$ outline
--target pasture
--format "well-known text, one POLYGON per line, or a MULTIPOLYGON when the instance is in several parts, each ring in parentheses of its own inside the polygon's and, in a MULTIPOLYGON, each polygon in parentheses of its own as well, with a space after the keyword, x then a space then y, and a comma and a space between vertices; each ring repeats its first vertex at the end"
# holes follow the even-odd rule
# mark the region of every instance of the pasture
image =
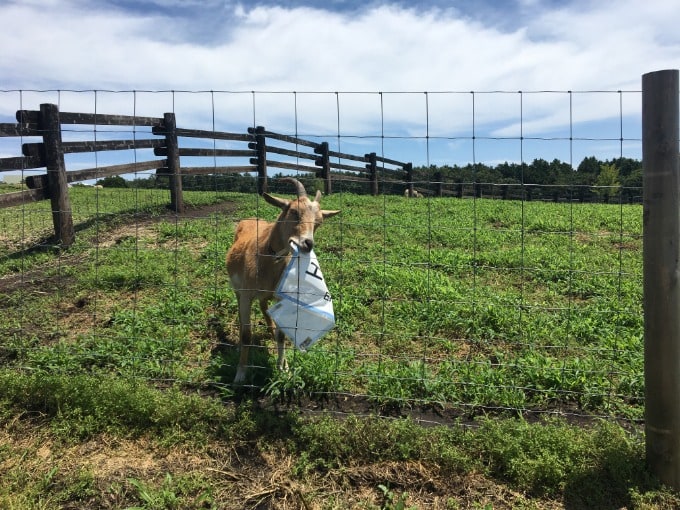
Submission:
POLYGON ((288 349, 289 372, 277 372, 273 345, 260 315, 253 333, 266 345, 256 350, 245 386, 232 387, 237 357, 236 301, 227 281, 224 259, 237 219, 252 216, 274 219, 278 211, 253 194, 206 191, 185 191, 186 214, 168 212, 168 191, 74 187, 70 189, 77 235, 75 244, 64 252, 45 241, 52 226, 49 205, 36 203, 0 211, 0 369, 3 430, 0 444, 0 502, 6 508, 410 508, 666 508, 678 503, 672 494, 658 487, 645 471, 640 423, 643 416, 642 287, 642 208, 638 205, 555 203, 469 199, 376 197, 337 193, 323 198, 323 208, 343 210, 318 230, 315 249, 334 300, 337 327, 306 355, 288 349))

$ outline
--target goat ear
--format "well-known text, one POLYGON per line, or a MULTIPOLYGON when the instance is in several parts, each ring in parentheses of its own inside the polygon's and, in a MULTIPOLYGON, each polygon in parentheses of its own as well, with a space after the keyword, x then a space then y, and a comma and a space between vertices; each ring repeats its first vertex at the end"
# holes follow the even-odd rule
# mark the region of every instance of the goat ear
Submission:
POLYGON ((324 219, 334 216, 340 213, 342 211, 338 210, 322 210, 321 212, 324 219))
POLYGON ((267 193, 263 193, 262 196, 265 200, 267 202, 272 205, 281 209, 285 209, 289 206, 290 202, 289 200, 273 196, 267 193))
MULTIPOLYGON (((338 210, 321 210, 322 218, 326 219, 327 218, 334 216, 340 213, 342 211, 338 210)), ((319 203, 320 200, 322 196, 321 190, 317 190, 315 197, 315 202, 319 203)))

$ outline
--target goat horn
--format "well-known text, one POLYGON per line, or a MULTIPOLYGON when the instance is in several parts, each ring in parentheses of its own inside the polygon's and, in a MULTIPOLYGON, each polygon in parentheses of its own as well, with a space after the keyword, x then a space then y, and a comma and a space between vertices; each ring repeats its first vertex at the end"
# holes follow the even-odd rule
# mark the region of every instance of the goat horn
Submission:
POLYGON ((290 182, 295 185, 298 197, 306 197, 307 193, 302 183, 296 179, 291 177, 285 177, 281 179, 288 182, 290 182))

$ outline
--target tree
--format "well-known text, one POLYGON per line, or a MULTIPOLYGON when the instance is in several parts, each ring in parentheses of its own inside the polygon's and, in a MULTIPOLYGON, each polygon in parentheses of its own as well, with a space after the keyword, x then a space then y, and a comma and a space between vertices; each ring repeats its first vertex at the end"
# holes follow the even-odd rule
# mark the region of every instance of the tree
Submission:
POLYGON ((129 183, 123 177, 119 176, 109 176, 99 180, 95 183, 104 187, 117 188, 125 188, 129 187, 129 183))
POLYGON ((639 202, 642 196, 643 176, 642 168, 640 167, 638 161, 638 167, 630 172, 627 176, 621 176, 622 192, 626 200, 630 203, 639 202))
POLYGON ((583 185, 591 185, 595 183, 596 177, 601 169, 602 163, 596 158, 591 156, 584 158, 577 168, 577 183, 583 185))
POLYGON ((611 197, 619 192, 620 185, 619 178, 619 169, 615 164, 611 163, 612 164, 604 164, 600 165, 600 171, 595 183, 597 187, 594 192, 603 198, 604 203, 608 203, 611 197))

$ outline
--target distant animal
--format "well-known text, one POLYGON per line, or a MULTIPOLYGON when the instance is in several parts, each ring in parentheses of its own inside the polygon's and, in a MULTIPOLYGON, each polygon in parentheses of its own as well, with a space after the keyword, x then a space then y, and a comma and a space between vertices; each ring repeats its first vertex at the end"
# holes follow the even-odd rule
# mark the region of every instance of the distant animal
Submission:
POLYGON ((103 189, 103 186, 101 185, 95 185, 94 188, 97 189, 103 189))
POLYGON ((240 355, 234 383, 239 384, 244 382, 247 371, 249 352, 252 340, 251 329, 251 316, 252 302, 257 299, 269 330, 277 342, 278 358, 277 367, 282 370, 287 368, 284 352, 284 333, 278 330, 266 311, 270 302, 274 297, 274 292, 284 270, 291 258, 291 243, 295 244, 301 252, 310 252, 314 246, 314 233, 324 220, 339 213, 339 210, 322 210, 320 206, 321 192, 317 191, 315 198, 311 200, 308 196, 302 183, 293 178, 282 178, 296 187, 297 198, 293 200, 275 197, 267 193, 262 195, 266 202, 282 210, 275 222, 270 222, 255 218, 245 219, 239 222, 236 229, 233 243, 226 256, 227 271, 237 298, 239 317, 239 339, 240 355))
POLYGON ((418 198, 423 198, 423 194, 414 189, 411 194, 411 190, 407 187, 404 192, 404 197, 409 198, 409 197, 418 198))

